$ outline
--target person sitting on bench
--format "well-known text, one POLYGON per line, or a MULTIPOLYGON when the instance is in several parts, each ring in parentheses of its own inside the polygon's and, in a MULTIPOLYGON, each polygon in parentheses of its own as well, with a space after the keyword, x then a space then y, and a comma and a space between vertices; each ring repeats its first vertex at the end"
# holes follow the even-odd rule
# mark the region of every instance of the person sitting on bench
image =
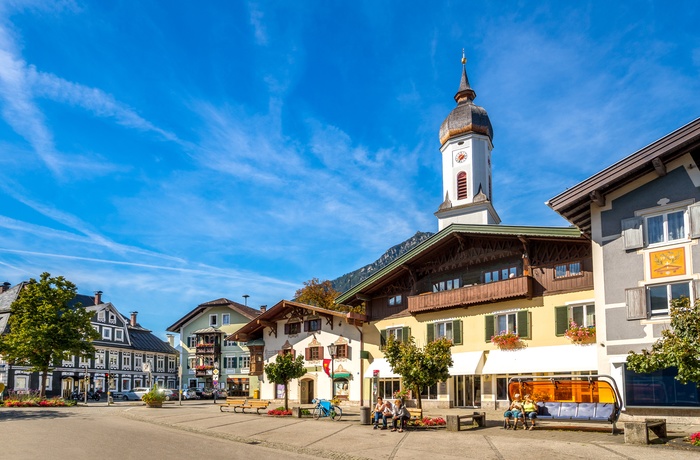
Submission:
POLYGON ((400 399, 396 399, 394 405, 392 413, 392 432, 397 431, 397 422, 400 423, 400 427, 398 431, 402 433, 406 426, 406 422, 410 419, 410 414, 400 399))
POLYGON ((504 414, 504 428, 509 429, 511 428, 511 423, 509 422, 513 419, 514 420, 513 429, 517 431, 517 423, 519 419, 523 414, 523 409, 522 402, 520 398, 520 394, 516 393, 512 402, 508 410, 504 414))
POLYGON ((529 430, 533 429, 535 425, 535 420, 537 416, 538 410, 537 406, 528 393, 524 396, 523 410, 524 414, 523 421, 524 428, 527 428, 526 424, 526 420, 530 419, 530 425, 529 430))

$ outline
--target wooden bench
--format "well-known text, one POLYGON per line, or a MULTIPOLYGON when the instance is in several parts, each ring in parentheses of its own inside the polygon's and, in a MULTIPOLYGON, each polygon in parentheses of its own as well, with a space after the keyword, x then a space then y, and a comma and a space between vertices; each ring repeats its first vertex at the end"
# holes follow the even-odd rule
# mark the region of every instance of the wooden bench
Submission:
POLYGON ((246 398, 227 397, 225 403, 220 403, 220 411, 223 412, 225 407, 228 410, 232 408, 235 413, 237 408, 241 408, 245 406, 247 402, 246 398))
POLYGON ((446 426, 447 431, 461 431, 463 426, 471 425, 475 425, 479 427, 484 427, 486 424, 486 412, 473 412, 472 414, 458 415, 447 415, 446 426))
POLYGON ((246 402, 241 408, 243 413, 245 413, 245 409, 255 409, 257 414, 260 414, 260 410, 266 410, 270 403, 270 401, 252 399, 254 400, 246 400, 246 402))
POLYGON ((422 409, 416 408, 411 408, 410 407, 409 412, 411 416, 410 420, 422 420, 423 416, 423 412, 422 409))
POLYGON ((666 423, 666 419, 654 419, 648 418, 642 421, 624 421, 624 440, 626 444, 636 444, 645 445, 649 444, 649 433, 650 429, 658 438, 665 439, 667 436, 666 423))

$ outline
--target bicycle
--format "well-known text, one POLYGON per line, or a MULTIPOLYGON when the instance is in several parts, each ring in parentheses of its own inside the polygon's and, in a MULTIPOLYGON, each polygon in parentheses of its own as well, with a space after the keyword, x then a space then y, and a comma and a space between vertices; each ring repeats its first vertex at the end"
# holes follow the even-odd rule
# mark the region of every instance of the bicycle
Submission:
POLYGON ((331 401, 320 399, 314 398, 311 402, 316 404, 313 410, 313 418, 318 419, 322 417, 330 417, 334 421, 339 421, 342 417, 342 409, 338 406, 331 403, 331 401))

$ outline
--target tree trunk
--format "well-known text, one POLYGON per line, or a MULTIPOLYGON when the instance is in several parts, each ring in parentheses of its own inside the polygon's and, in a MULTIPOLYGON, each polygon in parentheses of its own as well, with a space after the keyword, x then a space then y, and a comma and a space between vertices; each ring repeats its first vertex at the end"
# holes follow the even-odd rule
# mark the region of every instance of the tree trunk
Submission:
POLYGON ((45 392, 48 369, 44 369, 41 373, 40 386, 40 399, 45 399, 45 392))
POLYGON ((414 389, 414 391, 416 395, 416 404, 418 409, 422 409, 422 404, 420 388, 417 385, 414 389))
POLYGON ((285 395, 284 396, 284 406, 285 410, 288 410, 288 381, 285 381, 284 384, 285 395))

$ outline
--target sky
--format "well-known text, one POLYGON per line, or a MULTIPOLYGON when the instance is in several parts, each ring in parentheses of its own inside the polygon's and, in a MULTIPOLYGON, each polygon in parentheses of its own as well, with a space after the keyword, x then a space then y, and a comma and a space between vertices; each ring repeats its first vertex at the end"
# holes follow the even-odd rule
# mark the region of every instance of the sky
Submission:
POLYGON ((557 194, 700 116, 700 9, 695 1, 367 1, 92 1, 0 0, 0 280, 15 284, 46 272, 72 280, 84 295, 98 290, 125 315, 138 310, 140 323, 164 339, 165 329, 200 303, 223 297, 257 308, 291 298, 307 279, 333 279, 376 260, 385 250, 420 231, 437 231, 435 212, 442 200, 438 127, 454 107, 464 48, 470 82, 493 125, 493 204, 505 225, 569 225, 543 203, 557 194))

